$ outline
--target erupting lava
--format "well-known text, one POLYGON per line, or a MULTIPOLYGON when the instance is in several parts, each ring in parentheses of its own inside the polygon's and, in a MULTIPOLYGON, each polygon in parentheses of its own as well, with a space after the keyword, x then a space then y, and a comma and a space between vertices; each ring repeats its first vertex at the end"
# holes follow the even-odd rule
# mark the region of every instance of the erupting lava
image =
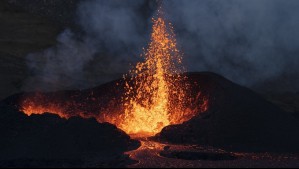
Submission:
POLYGON ((26 115, 37 114, 42 114, 45 112, 56 114, 63 118, 68 118, 74 116, 80 116, 84 118, 94 117, 100 122, 108 122, 114 124, 119 128, 130 134, 137 134, 145 136, 151 136, 161 131, 166 126, 173 124, 179 124, 190 119, 198 113, 206 111, 208 101, 202 97, 198 86, 190 81, 184 73, 184 69, 182 65, 182 56, 178 50, 172 25, 166 22, 163 16, 163 13, 159 7, 158 14, 152 19, 153 24, 150 43, 141 56, 145 59, 143 62, 139 62, 128 74, 124 76, 124 79, 116 83, 111 83, 111 86, 107 85, 101 90, 83 91, 70 96, 70 92, 64 93, 41 94, 41 93, 25 96, 22 101, 21 105, 21 109, 26 115), (107 91, 110 87, 114 91, 107 91), (119 86, 114 85, 120 82, 119 86), (193 93, 191 94, 191 87, 193 93))
POLYGON ((125 88, 126 91, 124 99, 125 107, 125 116, 123 122, 118 126, 129 133, 140 133, 154 134, 160 132, 162 128, 168 125, 176 123, 180 123, 181 118, 171 118, 176 114, 180 114, 180 117, 184 117, 184 111, 186 111, 186 102, 188 99, 187 93, 188 87, 187 83, 183 83, 186 79, 186 77, 180 74, 184 71, 181 66, 181 62, 182 58, 177 47, 172 25, 165 22, 161 9, 159 8, 157 18, 152 18, 153 24, 153 29, 151 35, 151 40, 148 47, 142 56, 146 59, 143 63, 138 63, 134 69, 130 71, 130 76, 125 88))

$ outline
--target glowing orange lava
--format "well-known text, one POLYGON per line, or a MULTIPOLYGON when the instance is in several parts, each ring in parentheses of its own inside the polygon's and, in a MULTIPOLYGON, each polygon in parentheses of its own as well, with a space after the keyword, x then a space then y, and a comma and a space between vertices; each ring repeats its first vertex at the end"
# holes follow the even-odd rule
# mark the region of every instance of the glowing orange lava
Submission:
POLYGON ((182 58, 176 44, 172 25, 165 22, 161 9, 159 9, 157 19, 153 18, 153 29, 151 35, 151 40, 148 47, 142 56, 146 61, 138 63, 134 69, 130 71, 129 77, 129 82, 126 83, 126 91, 124 99, 125 107, 125 117, 119 127, 131 134, 134 133, 141 133, 154 134, 159 132, 166 126, 172 124, 179 123, 180 119, 172 119, 171 116, 179 113, 179 114, 183 115, 186 109, 185 104, 188 99, 187 95, 188 85, 183 83, 186 77, 182 76, 181 74, 183 70, 181 66, 181 62, 182 58))

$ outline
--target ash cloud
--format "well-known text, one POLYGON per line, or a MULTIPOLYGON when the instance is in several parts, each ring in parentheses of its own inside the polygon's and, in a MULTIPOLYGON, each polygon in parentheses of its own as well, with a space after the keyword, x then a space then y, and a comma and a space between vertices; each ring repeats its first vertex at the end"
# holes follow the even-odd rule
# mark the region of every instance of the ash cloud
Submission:
MULTIPOLYGON (((173 22, 178 41, 184 53, 184 58, 188 71, 212 71, 220 74, 235 82, 254 88, 261 87, 265 88, 273 87, 273 90, 299 90, 299 31, 299 0, 252 0, 248 1, 228 0, 224 1, 214 0, 190 0, 186 1, 178 0, 168 0, 163 2, 167 15, 167 19, 173 22)), ((141 50, 146 44, 150 31, 150 19, 155 10, 156 1, 117 0, 83 1, 78 5, 76 22, 83 29, 83 34, 79 35, 68 30, 62 33, 58 38, 59 43, 54 47, 40 53, 28 55, 28 62, 34 75, 30 82, 41 82, 27 84, 41 84, 36 88, 51 89, 54 85, 54 89, 60 88, 61 84, 73 88, 84 88, 111 80, 119 77, 129 69, 131 63, 135 63, 141 50)))

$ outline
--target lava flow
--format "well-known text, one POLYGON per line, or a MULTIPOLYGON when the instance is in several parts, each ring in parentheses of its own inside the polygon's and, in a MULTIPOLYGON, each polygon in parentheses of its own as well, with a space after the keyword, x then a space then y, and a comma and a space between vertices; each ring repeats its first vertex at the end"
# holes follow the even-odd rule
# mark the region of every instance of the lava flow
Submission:
POLYGON ((114 95, 109 97, 105 94, 100 93, 95 97, 93 93, 85 99, 76 96, 63 99, 64 100, 57 100, 55 95, 48 97, 41 94, 23 99, 21 105, 21 109, 26 115, 37 114, 41 114, 48 112, 59 115, 60 117, 67 118, 74 116, 80 116, 84 118, 94 117, 100 122, 108 122, 114 124, 119 128, 131 135, 137 134, 145 136, 151 136, 157 134, 166 126, 174 124, 179 124, 190 119, 198 113, 207 110, 207 100, 203 98, 198 90, 198 85, 192 83, 184 73, 184 69, 182 65, 182 55, 178 49, 172 24, 165 21, 163 12, 160 7, 156 16, 152 18, 153 24, 150 42, 147 48, 141 56, 145 61, 139 62, 122 80, 121 90, 115 91, 114 95), (108 102, 103 101, 108 98, 108 102), (120 97, 115 95, 123 95, 120 97), (194 90, 194 84, 196 89, 194 90), (190 91, 193 91, 192 95, 190 91))

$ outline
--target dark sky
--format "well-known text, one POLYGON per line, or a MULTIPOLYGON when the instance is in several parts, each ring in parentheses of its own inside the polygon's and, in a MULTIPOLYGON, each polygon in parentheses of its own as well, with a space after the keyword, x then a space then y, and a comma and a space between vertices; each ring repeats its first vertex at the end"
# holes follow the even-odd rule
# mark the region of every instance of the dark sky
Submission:
MULTIPOLYGON (((235 82, 251 87, 273 86, 273 90, 284 90, 299 91, 299 32, 299 0, 252 0, 248 1, 230 0, 223 1, 217 0, 168 0, 163 2, 166 13, 166 18, 174 24, 175 30, 180 47, 184 54, 185 65, 189 71, 212 71, 220 74, 235 82)), ((68 81, 69 85, 75 87, 89 87, 83 81, 92 79, 94 83, 102 83, 118 77, 127 72, 130 64, 140 60, 139 54, 146 45, 150 31, 150 19, 155 12, 156 5, 155 1, 131 0, 84 0, 77 4, 74 19, 75 24, 79 26, 83 33, 78 33, 68 28, 57 37, 59 43, 55 46, 40 53, 36 53, 28 55, 28 66, 34 70, 44 73, 42 77, 38 75, 39 87, 46 88, 44 80, 55 79, 59 84, 67 76, 76 76, 78 80, 68 81), (46 64, 41 66, 34 62, 34 57, 43 57, 47 60, 46 64)))

